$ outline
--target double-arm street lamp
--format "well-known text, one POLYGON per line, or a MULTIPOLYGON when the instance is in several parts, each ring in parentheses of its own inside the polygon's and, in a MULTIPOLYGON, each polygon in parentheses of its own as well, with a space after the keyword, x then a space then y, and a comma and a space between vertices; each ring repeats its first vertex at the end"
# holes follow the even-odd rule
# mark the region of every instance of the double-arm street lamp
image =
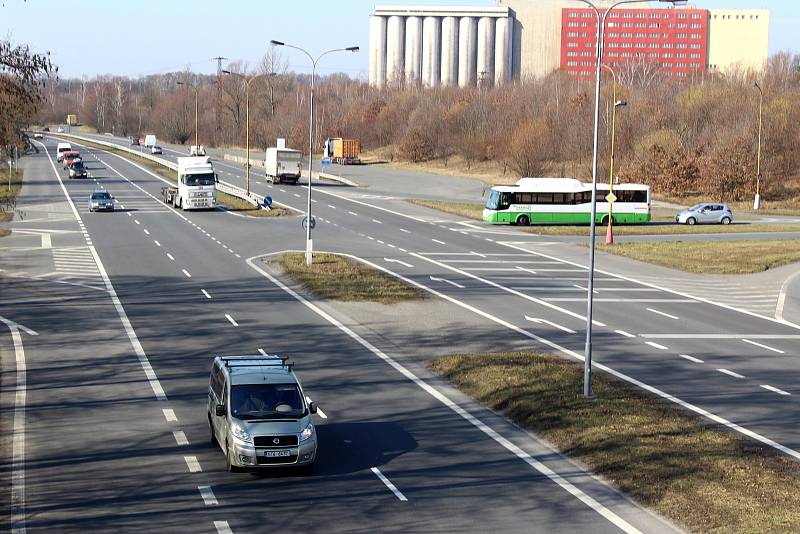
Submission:
POLYGON ((344 51, 355 52, 359 50, 359 46, 332 49, 321 53, 316 59, 308 52, 302 48, 271 39, 270 43, 274 46, 284 46, 295 49, 302 52, 311 60, 312 68, 310 90, 310 108, 309 131, 309 151, 308 174, 308 193, 306 225, 306 263, 309 267, 312 263, 312 248, 313 248, 311 236, 312 225, 311 208, 312 184, 313 141, 313 105, 314 91, 315 71, 318 61, 324 56, 331 53, 344 51))
POLYGON ((760 197, 760 185, 762 181, 761 168, 761 150, 762 138, 763 116, 763 91, 758 82, 754 82, 754 87, 759 91, 759 104, 758 127, 757 155, 756 180, 756 190, 754 200, 754 210, 760 209, 761 200, 760 197))
MULTIPOLYGON (((590 7, 594 11, 597 23, 596 34, 595 97, 594 134, 592 176, 592 194, 590 232, 590 251, 587 305, 585 355, 584 380, 584 396, 593 397, 591 377, 592 367, 592 343, 591 345, 595 257, 597 183, 600 107, 601 67, 603 58, 605 31, 605 22, 610 12, 619 5, 645 2, 650 0, 621 0, 613 4, 602 13, 590 0, 578 0, 590 7)), ((670 3, 674 5, 684 5, 687 0, 657 0, 661 3, 670 3)))
POLYGON ((200 146, 198 141, 199 137, 199 129, 198 110, 199 90, 199 86, 189 84, 181 81, 177 81, 176 83, 190 88, 194 90, 195 94, 195 146, 200 146))
POLYGON ((275 76, 277 73, 266 73, 258 74, 248 77, 239 73, 226 70, 222 70, 223 74, 234 76, 242 79, 244 83, 246 96, 246 161, 245 165, 246 183, 246 191, 249 198, 250 194, 250 146, 249 123, 249 92, 250 84, 256 79, 267 76, 275 76))
MULTIPOLYGON (((617 79, 615 71, 608 65, 601 66, 608 70, 612 75, 613 82, 612 95, 613 108, 612 109, 610 157, 609 188, 609 195, 613 194, 614 165, 615 163, 615 142, 616 112, 617 108, 627 106, 627 102, 622 100, 617 100, 617 79)), ((613 244, 613 202, 609 202, 609 208, 607 225, 606 244, 613 244)))

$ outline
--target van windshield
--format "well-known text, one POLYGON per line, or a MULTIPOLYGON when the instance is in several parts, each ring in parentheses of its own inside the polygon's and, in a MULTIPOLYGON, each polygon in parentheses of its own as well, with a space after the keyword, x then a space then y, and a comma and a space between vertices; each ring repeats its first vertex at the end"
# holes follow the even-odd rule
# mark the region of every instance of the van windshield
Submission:
POLYGON ((184 179, 184 183, 188 186, 203 186, 214 185, 215 181, 213 173, 205 173, 201 174, 189 174, 185 175, 184 179))
POLYGON ((498 208, 500 196, 500 192, 496 190, 492 190, 485 206, 487 209, 494 210, 498 208))
POLYGON ((274 419, 297 418, 305 416, 305 406, 299 389, 296 384, 245 384, 231 386, 230 398, 231 414, 240 419, 274 419))

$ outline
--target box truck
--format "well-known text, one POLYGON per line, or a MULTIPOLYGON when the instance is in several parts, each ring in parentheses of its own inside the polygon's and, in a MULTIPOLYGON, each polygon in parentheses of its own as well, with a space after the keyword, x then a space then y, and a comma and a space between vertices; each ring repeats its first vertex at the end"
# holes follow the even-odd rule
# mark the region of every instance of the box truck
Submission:
POLYGON ((157 144, 156 136, 153 134, 146 134, 144 142, 144 146, 149 148, 157 144))
POLYGON ((302 151, 285 148, 270 147, 266 149, 265 166, 265 173, 267 182, 277 183, 286 182, 296 184, 301 175, 302 159, 302 151))

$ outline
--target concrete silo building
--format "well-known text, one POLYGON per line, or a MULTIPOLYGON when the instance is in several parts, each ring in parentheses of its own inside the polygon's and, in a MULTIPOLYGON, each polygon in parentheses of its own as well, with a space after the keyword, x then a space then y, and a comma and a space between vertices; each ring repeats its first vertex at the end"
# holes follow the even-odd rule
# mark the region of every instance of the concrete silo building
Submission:
POLYGON ((519 72, 514 70, 514 31, 516 26, 514 11, 507 7, 378 6, 370 18, 369 83, 377 88, 387 85, 421 85, 429 87, 458 85, 463 87, 501 85, 519 77, 519 72))

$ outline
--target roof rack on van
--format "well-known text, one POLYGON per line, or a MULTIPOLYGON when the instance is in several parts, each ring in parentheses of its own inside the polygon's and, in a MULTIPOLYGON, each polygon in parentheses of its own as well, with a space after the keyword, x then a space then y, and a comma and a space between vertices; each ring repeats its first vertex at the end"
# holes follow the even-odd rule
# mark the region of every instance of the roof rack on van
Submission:
POLYGON ((288 357, 275 355, 262 355, 243 356, 220 356, 220 359, 226 367, 284 367, 291 372, 294 365, 293 362, 287 363, 288 357))

